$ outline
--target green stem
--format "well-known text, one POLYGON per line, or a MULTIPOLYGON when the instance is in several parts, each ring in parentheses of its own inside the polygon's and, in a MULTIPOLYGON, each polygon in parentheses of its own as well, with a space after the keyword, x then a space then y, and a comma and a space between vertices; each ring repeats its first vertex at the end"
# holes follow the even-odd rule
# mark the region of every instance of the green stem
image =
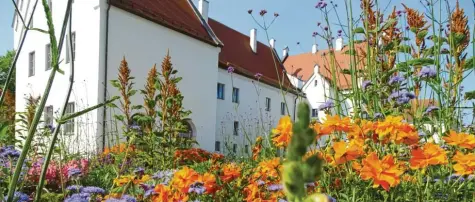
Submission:
POLYGON ((29 150, 38 125, 42 114, 54 80, 57 71, 60 71, 58 62, 60 51, 62 47, 65 32, 67 23, 68 14, 70 10, 71 6, 72 0, 69 0, 68 8, 66 10, 65 21, 64 19, 63 24, 60 41, 60 47, 59 47, 56 39, 52 16, 50 9, 48 5, 47 0, 42 0, 43 5, 47 20, 49 31, 50 40, 52 49, 52 66, 54 67, 50 74, 47 84, 44 91, 43 96, 39 104, 32 123, 28 131, 27 137, 24 143, 22 151, 20 156, 17 162, 14 174, 9 186, 7 202, 12 202, 20 174, 22 170, 22 166, 24 162, 29 150))

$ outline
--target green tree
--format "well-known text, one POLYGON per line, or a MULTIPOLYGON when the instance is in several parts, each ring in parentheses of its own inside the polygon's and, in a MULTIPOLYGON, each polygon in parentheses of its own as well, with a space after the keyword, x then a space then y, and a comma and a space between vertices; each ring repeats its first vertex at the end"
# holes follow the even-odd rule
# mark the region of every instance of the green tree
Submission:
MULTIPOLYGON (((7 75, 11 64, 12 64, 15 53, 14 51, 7 51, 5 55, 1 56, 0 57, 0 83, 1 87, 0 88, 3 88, 4 84, 5 84, 7 75)), ((11 82, 8 89, 12 92, 15 92, 15 76, 13 75, 11 82)))

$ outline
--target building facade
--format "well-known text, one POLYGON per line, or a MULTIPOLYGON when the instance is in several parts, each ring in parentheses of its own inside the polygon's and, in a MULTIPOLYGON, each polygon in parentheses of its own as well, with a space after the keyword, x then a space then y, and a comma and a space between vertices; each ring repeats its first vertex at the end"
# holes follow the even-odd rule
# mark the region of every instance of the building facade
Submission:
MULTIPOLYGON (((77 1, 73 3, 72 12, 71 34, 67 34, 67 40, 72 39, 73 43, 65 43, 60 59, 60 66, 65 75, 57 74, 45 110, 45 120, 49 117, 54 117, 64 101, 67 90, 71 61, 74 55, 75 74, 73 90, 68 106, 68 112, 75 112, 97 104, 119 94, 118 90, 109 84, 110 80, 117 79, 120 62, 125 56, 133 77, 135 89, 143 89, 148 70, 155 64, 160 65, 165 55, 169 52, 174 67, 183 80, 177 85, 184 96, 184 108, 193 112, 187 120, 191 128, 190 132, 202 148, 211 151, 241 153, 248 153, 250 145, 257 135, 267 135, 268 129, 274 126, 282 115, 294 116, 297 93, 291 86, 281 63, 269 62, 275 60, 280 61, 274 49, 255 40, 257 31, 252 29, 250 36, 240 33, 208 17, 208 1, 202 0, 195 6, 191 0, 163 1, 144 0, 140 1, 124 0, 97 0, 95 1, 77 1), (281 112, 284 105, 286 110, 281 112), (235 71, 228 71, 230 67, 235 71)), ((17 111, 24 111, 26 104, 23 97, 31 94, 38 96, 42 94, 51 69, 49 63, 48 35, 29 30, 16 67, 17 111)), ((113 115, 121 112, 110 108, 92 111, 70 122, 68 127, 62 127, 73 151, 97 152, 114 144, 110 138, 120 133, 122 126, 112 119, 113 115)), ((67 1, 50 0, 57 38, 59 37, 67 1)), ((33 27, 47 29, 43 9, 39 4, 33 16, 33 27)), ((20 0, 19 5, 24 4, 21 10, 26 22, 30 19, 34 1, 20 0)), ((16 50, 24 31, 20 23, 15 16, 13 24, 16 50)), ((143 104, 143 99, 139 93, 132 97, 132 104, 143 104)))

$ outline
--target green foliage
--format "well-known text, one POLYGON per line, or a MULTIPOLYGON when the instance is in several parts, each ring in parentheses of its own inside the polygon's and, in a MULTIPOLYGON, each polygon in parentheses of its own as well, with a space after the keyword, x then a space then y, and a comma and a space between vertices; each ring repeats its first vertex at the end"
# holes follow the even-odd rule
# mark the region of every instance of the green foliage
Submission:
POLYGON ((286 194, 288 201, 303 201, 306 196, 306 193, 304 185, 308 182, 314 182, 321 173, 322 162, 318 156, 314 155, 303 161, 303 157, 307 151, 307 149, 313 142, 316 135, 310 125, 310 117, 308 104, 300 104, 298 107, 298 119, 293 128, 293 134, 286 155, 287 158, 283 165, 284 169, 282 176, 286 194))
MULTIPOLYGON (((15 55, 15 51, 7 51, 5 55, 1 56, 0 57, 0 85, 2 89, 5 84, 7 75, 7 74, 12 63, 15 55)), ((15 92, 15 76, 13 73, 12 78, 12 79, 8 89, 12 91, 13 92, 15 92)))

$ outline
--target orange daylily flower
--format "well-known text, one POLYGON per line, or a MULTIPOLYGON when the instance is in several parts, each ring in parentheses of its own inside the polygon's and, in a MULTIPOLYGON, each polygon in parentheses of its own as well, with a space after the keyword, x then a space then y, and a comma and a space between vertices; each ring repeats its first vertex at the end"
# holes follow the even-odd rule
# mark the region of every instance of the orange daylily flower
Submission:
POLYGON ((403 122, 403 116, 388 116, 385 120, 381 122, 377 122, 375 132, 379 140, 383 142, 394 141, 394 143, 399 144, 403 143, 409 145, 415 144, 419 141, 419 137, 413 125, 403 122))
POLYGON ((348 161, 354 160, 364 153, 365 152, 361 149, 364 143, 361 139, 359 139, 352 140, 353 143, 348 144, 342 141, 340 142, 336 142, 333 144, 333 148, 335 152, 334 156, 336 164, 342 164, 348 161))
POLYGON ((241 173, 241 168, 234 163, 230 163, 232 164, 226 164, 223 168, 223 173, 221 177, 222 181, 227 182, 229 182, 239 177, 241 173))
POLYGON ((340 116, 336 115, 332 116, 327 116, 326 119, 323 124, 323 129, 321 129, 325 131, 338 132, 348 132, 352 131, 353 127, 350 117, 346 117, 342 118, 340 116))
POLYGON ((164 202, 169 201, 170 198, 172 198, 172 192, 169 186, 166 186, 162 184, 157 184, 159 185, 155 186, 154 190, 156 194, 152 197, 153 202, 164 202))
POLYGON ((262 136, 258 136, 256 139, 256 141, 255 145, 252 150, 252 158, 253 160, 257 160, 257 159, 262 148, 262 136))
POLYGON ((368 134, 372 132, 373 132, 375 124, 375 123, 372 122, 367 120, 356 120, 356 123, 358 124, 354 124, 353 128, 348 134, 348 138, 351 139, 358 138, 365 139, 368 134))
POLYGON ((279 122, 276 128, 272 130, 272 134, 275 136, 271 139, 276 147, 286 147, 290 142, 292 135, 292 122, 290 116, 283 116, 279 121, 279 122))
POLYGON ((457 164, 453 165, 453 167, 456 172, 456 174, 461 175, 466 175, 475 174, 475 153, 464 154, 460 152, 458 152, 453 156, 452 160, 455 162, 457 162, 457 164))
POLYGON ((188 193, 188 190, 191 184, 195 182, 199 179, 199 174, 195 171, 185 166, 180 170, 176 172, 175 173, 171 181, 171 185, 178 190, 183 193, 188 193))
POLYGON ((446 151, 445 151, 439 146, 435 144, 431 143, 426 143, 423 147, 423 149, 419 148, 412 150, 411 154, 412 156, 409 162, 410 162, 410 167, 413 169, 425 168, 430 165, 448 164, 448 160, 446 155, 446 151))
POLYGON ((456 133, 455 131, 451 130, 448 137, 443 137, 447 144, 455 146, 458 146, 462 148, 470 149, 474 149, 475 147, 475 136, 464 133, 456 133))
POLYGON ((360 171, 360 175, 363 180, 367 180, 372 179, 373 181, 373 187, 377 187, 381 186, 387 191, 389 191, 390 187, 394 187, 399 184, 400 180, 400 176, 403 174, 403 170, 400 169, 397 163, 396 164, 393 155, 386 155, 381 161, 375 152, 371 152, 362 162, 363 167, 360 171))
POLYGON ((204 186, 206 189, 206 193, 210 194, 214 194, 217 190, 218 188, 216 183, 216 179, 215 175, 214 175, 210 173, 206 173, 201 176, 200 177, 199 181, 203 182, 204 186))

